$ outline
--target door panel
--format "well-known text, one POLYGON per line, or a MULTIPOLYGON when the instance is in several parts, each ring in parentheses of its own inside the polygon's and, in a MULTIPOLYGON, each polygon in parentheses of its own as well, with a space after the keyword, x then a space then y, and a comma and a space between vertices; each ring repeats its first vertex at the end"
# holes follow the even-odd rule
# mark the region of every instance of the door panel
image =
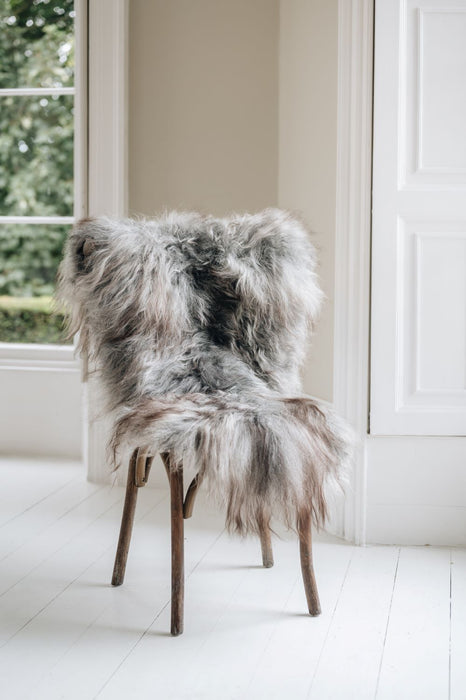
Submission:
POLYGON ((466 129, 466 0, 457 0, 450 6, 437 0, 377 0, 375 28, 373 208, 371 352, 371 433, 391 435, 463 435, 466 431, 466 129))

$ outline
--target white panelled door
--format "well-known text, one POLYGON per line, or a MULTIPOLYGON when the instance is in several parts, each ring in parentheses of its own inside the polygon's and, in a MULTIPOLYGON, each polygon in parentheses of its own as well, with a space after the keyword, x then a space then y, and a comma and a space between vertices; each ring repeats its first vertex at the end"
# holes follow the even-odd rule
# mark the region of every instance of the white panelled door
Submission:
POLYGON ((466 435, 466 0, 376 0, 375 32, 372 283, 371 338, 371 397, 370 432, 383 435, 466 435))

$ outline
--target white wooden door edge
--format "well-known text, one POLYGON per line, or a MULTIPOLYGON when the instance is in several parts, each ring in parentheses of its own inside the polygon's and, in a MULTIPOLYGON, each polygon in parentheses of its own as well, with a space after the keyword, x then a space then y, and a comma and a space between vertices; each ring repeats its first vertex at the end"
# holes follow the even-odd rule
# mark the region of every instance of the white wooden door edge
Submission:
POLYGON ((372 135, 373 0, 340 0, 338 8, 338 98, 336 224, 334 360, 334 403, 336 410, 348 420, 354 428, 358 444, 351 483, 346 495, 343 519, 332 523, 332 531, 358 543, 363 543, 365 538, 366 468, 365 444, 368 416, 368 376, 370 280, 370 216, 372 135))
POLYGON ((466 141, 464 134, 466 103, 463 87, 466 80, 466 0, 457 0, 449 6, 434 0, 377 0, 374 114, 374 176, 373 199, 371 384, 371 433, 383 435, 464 435, 466 431, 466 141))

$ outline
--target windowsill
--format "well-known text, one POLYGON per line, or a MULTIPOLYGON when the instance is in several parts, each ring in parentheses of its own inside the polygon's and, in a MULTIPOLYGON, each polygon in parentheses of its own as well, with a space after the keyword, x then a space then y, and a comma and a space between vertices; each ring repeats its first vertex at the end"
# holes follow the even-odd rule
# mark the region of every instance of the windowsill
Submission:
POLYGON ((38 344, 4 343, 0 343, 0 369, 39 369, 57 371, 63 370, 70 371, 79 371, 80 365, 79 359, 75 355, 75 350, 73 345, 44 345, 38 344))

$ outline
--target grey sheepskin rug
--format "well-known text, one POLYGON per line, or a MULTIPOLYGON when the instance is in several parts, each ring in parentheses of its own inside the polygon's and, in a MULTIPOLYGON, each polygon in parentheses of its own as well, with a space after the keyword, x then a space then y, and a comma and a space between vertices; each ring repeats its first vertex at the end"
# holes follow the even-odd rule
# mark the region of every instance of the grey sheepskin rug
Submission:
POLYGON ((115 417, 112 445, 114 456, 124 448, 148 445, 153 454, 169 452, 173 463, 199 473, 209 490, 226 506, 227 528, 243 533, 258 532, 261 525, 276 516, 293 528, 300 513, 311 511, 315 525, 322 525, 327 514, 326 483, 340 483, 350 455, 350 438, 344 423, 321 403, 301 395, 299 370, 322 299, 315 272, 315 253, 303 223, 282 210, 268 209, 258 214, 216 218, 190 213, 171 212, 153 220, 84 219, 71 231, 59 275, 59 299, 68 306, 70 333, 79 332, 79 349, 98 366, 107 394, 107 408, 115 417))

